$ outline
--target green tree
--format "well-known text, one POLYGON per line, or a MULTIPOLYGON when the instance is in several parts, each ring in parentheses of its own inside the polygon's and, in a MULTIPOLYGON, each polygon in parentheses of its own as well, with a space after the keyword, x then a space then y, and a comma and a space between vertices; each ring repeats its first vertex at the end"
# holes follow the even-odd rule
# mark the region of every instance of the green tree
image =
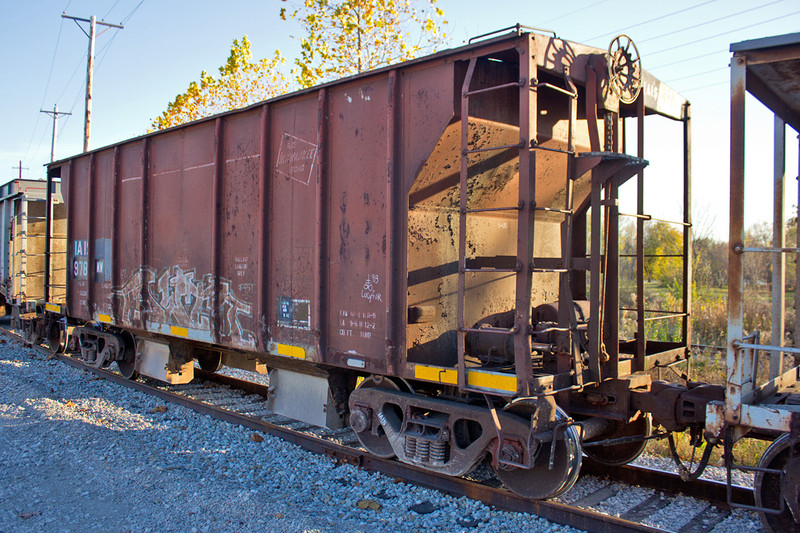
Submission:
POLYGON ((674 285, 682 280, 682 264, 679 257, 668 257, 682 254, 683 245, 683 234, 673 225, 665 222, 655 221, 646 225, 644 239, 645 267, 645 276, 648 281, 658 280, 666 285, 674 285))
POLYGON ((245 34, 241 41, 234 39, 230 55, 225 65, 219 68, 218 79, 202 70, 199 81, 191 82, 186 92, 179 94, 168 106, 166 110, 150 124, 152 130, 164 129, 214 114, 238 108, 285 93, 289 90, 290 84, 288 78, 280 68, 286 61, 277 50, 271 58, 253 61, 250 42, 245 34))
POLYGON ((434 0, 304 0, 301 5, 289 10, 282 8, 280 15, 283 20, 290 18, 298 21, 305 32, 305 36, 301 38, 300 56, 295 61, 296 68, 294 72, 298 83, 303 88, 416 57, 424 52, 432 52, 446 43, 448 38, 444 30, 447 23, 443 17, 443 13, 434 0))

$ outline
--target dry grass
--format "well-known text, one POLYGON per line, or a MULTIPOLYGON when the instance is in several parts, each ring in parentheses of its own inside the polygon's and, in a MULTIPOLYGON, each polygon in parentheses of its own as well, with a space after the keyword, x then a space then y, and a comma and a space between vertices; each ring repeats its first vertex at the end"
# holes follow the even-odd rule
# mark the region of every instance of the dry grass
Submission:
MULTIPOLYGON (((733 445, 734 464, 742 464, 755 467, 770 443, 759 439, 743 438, 733 445)), ((675 437, 677 451, 683 462, 688 466, 692 457, 693 452, 688 433, 677 433, 675 437)), ((671 457, 668 443, 666 439, 649 442, 647 450, 650 454, 667 457, 671 457)), ((716 466, 725 466, 722 458, 723 450, 721 442, 711 453, 709 465, 716 466)), ((706 446, 705 440, 700 447, 694 451, 694 461, 695 465, 700 459, 706 446)))

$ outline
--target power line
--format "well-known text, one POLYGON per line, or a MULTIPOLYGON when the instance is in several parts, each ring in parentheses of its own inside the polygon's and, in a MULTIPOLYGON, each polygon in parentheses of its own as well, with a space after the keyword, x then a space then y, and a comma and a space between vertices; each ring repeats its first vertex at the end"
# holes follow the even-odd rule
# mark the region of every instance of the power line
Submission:
MULTIPOLYGON (((43 106, 46 99, 53 72, 61 35, 63 27, 63 19, 59 23, 59 28, 48 75, 43 93, 42 100, 40 104, 40 108, 43 106)), ((40 115, 38 115, 33 128, 30 140, 23 159, 27 161, 27 158, 31 148, 39 123, 40 115)))
POLYGON ((717 86, 725 84, 727 84, 729 80, 725 80, 725 81, 718 82, 711 84, 680 91, 683 93, 686 93, 695 91, 708 88, 717 86))
POLYGON ((83 57, 77 63, 75 68, 72 74, 59 95, 56 99, 58 101, 62 100, 63 97, 75 77, 77 73, 84 64, 83 57))
POLYGON ((725 70, 728 70, 728 65, 723 67, 714 69, 698 73, 688 75, 678 78, 667 80, 664 82, 670 84, 675 82, 700 76, 725 70))
POLYGON ((541 22, 542 25, 546 25, 566 17, 572 15, 581 11, 587 10, 607 1, 605 0, 601 0, 584 7, 582 7, 551 19, 541 22))
POLYGON ((122 25, 126 24, 141 6, 144 2, 144 0, 140 0, 140 1, 137 5, 122 21, 122 25))
POLYGON ((671 31, 657 36, 651 37, 638 41, 640 44, 661 38, 674 35, 674 34, 704 26, 749 12, 767 7, 785 1, 783 0, 777 0, 770 3, 755 7, 707 21, 706 21, 690 26, 676 30, 671 31))
POLYGON ((717 1, 718 0, 708 0, 697 4, 696 4, 687 8, 683 8, 668 14, 659 16, 655 18, 640 22, 631 26, 627 26, 622 28, 587 39, 581 40, 584 42, 589 42, 600 38, 618 34, 625 31, 666 18, 671 16, 689 11, 717 1))
MULTIPOLYGON (((117 31, 105 45, 101 49, 98 55, 100 55, 96 68, 98 71, 112 44, 119 32, 117 31)), ((141 0, 122 21, 121 26, 122 26, 128 22, 145 1, 141 0)), ((81 85, 70 108, 70 113, 74 110, 77 105, 84 87, 85 86, 81 85)), ((70 83, 83 63, 83 60, 80 60, 67 85, 62 92, 62 96, 66 91, 70 83)), ((70 116, 67 116, 61 124, 59 133, 62 133, 65 129, 70 120, 70 116)))
POLYGON ((117 5, 119 2, 119 0, 116 0, 109 10, 106 13, 102 18, 101 20, 105 20, 117 5))
POLYGON ((729 49, 725 48, 725 49, 718 50, 700 55, 682 59, 653 67, 649 67, 648 70, 654 71, 655 70, 687 62, 706 57, 717 54, 723 53, 727 53, 729 49))
POLYGON ((721 33, 699 39, 649 53, 648 57, 671 51, 675 49, 687 46, 736 32, 750 29, 757 26, 785 18, 800 13, 800 11, 794 11, 796 12, 789 13, 753 24, 749 24, 735 29, 726 31, 721 33))

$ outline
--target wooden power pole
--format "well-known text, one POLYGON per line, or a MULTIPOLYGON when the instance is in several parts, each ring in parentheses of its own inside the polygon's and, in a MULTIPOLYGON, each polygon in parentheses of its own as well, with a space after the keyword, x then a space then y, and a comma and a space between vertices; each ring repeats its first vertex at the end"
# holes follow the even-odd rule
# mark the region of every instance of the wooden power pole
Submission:
POLYGON ((95 29, 97 24, 120 29, 124 29, 122 25, 111 24, 101 21, 97 23, 95 15, 89 19, 74 17, 62 14, 62 18, 75 20, 76 24, 80 22, 85 22, 89 23, 89 34, 79 25, 89 39, 89 45, 87 67, 86 98, 84 128, 84 152, 89 151, 91 121, 92 88, 95 44, 95 29))
POLYGON ((57 133, 57 124, 59 115, 72 115, 68 112, 59 112, 56 104, 53 111, 45 110, 40 110, 40 112, 47 114, 53 117, 53 129, 51 145, 51 157, 50 161, 53 162, 56 143, 57 133))

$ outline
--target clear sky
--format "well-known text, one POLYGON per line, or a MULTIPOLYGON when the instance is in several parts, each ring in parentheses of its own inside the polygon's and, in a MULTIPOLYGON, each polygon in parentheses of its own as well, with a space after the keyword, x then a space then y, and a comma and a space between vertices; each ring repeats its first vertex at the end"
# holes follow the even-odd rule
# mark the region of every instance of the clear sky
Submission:
MULTIPOLYGON (((56 160, 82 151, 85 71, 88 39, 74 21, 62 19, 60 13, 124 24, 124 30, 109 29, 97 37, 92 124, 92 149, 143 134, 154 117, 204 69, 212 73, 226 60, 233 39, 248 34, 255 58, 269 56, 277 48, 289 59, 297 55, 299 30, 293 23, 280 21, 278 10, 301 0, 233 0, 226 2, 206 0, 0 0, 0 14, 5 23, 0 36, 0 69, 7 74, 0 88, 0 184, 17 177, 20 159, 24 178, 44 178, 44 164, 49 160, 52 119, 39 109, 73 112, 72 116, 60 118, 56 160)), ((604 0, 577 0, 572 2, 492 0, 440 0, 456 46, 473 36, 518 23, 555 30, 561 38, 605 48, 616 34, 627 33, 637 44, 644 68, 674 88, 692 102, 693 137, 694 213, 699 232, 712 231, 716 237, 727 239, 729 84, 729 43, 800 31, 800 3, 796 0, 675 0, 671 2, 604 0)), ((748 170, 754 186, 747 189, 747 225, 767 219, 772 205, 772 117, 752 100, 748 102, 748 170)), ((661 175, 655 166, 680 156, 664 136, 678 132, 669 126, 648 137, 646 155, 655 169, 645 175, 650 185, 648 209, 654 216, 680 217, 680 192, 659 187, 661 175)), ((798 173, 796 132, 787 128, 787 176, 794 178, 798 173)), ((787 210, 798 204, 797 180, 787 179, 787 210)))

